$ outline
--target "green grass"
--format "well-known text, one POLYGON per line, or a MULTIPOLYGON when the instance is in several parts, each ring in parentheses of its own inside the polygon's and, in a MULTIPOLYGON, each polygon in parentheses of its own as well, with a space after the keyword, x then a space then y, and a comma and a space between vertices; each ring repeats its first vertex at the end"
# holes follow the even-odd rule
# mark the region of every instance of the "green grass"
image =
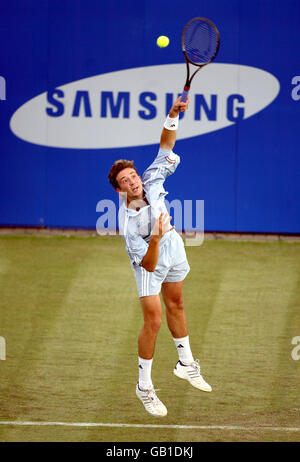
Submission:
POLYGON ((0 421, 46 421, 148 424, 218 425, 252 427, 247 430, 224 430, 124 428, 23 427, 0 425, 0 441, 151 441, 155 442, 206 441, 300 441, 300 432, 265 430, 258 427, 299 427, 300 395, 299 388, 300 362, 292 359, 292 338, 300 335, 300 243, 270 242, 266 243, 207 241, 200 247, 186 247, 191 270, 185 282, 184 295, 191 345, 195 357, 200 359, 203 375, 213 387, 213 392, 209 394, 198 391, 172 373, 178 355, 165 320, 158 335, 152 376, 155 387, 160 389, 159 396, 168 407, 168 416, 159 420, 147 414, 134 394, 137 377, 137 337, 142 324, 142 316, 133 273, 121 237, 75 237, 1 236, 0 241, 0 336, 6 337, 6 361, 0 361, 0 421))

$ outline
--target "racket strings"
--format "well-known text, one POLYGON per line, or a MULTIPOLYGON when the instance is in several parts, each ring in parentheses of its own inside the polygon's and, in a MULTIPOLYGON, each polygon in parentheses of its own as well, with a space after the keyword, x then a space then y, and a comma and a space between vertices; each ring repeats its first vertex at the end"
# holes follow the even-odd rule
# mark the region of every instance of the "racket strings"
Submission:
POLYGON ((184 48, 189 60, 197 64, 203 64, 208 62, 212 59, 215 54, 218 44, 218 39, 217 34, 215 30, 212 25, 207 22, 203 20, 197 20, 190 23, 185 32, 184 37, 184 48))

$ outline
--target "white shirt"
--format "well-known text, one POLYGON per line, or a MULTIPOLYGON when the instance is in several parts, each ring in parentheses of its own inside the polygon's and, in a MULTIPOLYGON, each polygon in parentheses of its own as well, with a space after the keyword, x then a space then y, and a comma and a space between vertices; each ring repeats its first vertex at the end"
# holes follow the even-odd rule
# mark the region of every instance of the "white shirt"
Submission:
MULTIPOLYGON (((124 201, 119 210, 119 229, 124 239, 126 245, 126 249, 132 265, 140 265, 143 258, 147 252, 152 230, 156 219, 162 212, 166 214, 167 210, 164 199, 168 192, 166 192, 163 185, 166 178, 175 171, 180 161, 180 157, 169 150, 159 149, 158 154, 154 161, 145 171, 142 178, 145 196, 149 204, 137 211, 132 209, 128 209, 124 201)), ((170 233, 165 233, 160 242, 161 246, 165 240, 169 238, 170 233)))

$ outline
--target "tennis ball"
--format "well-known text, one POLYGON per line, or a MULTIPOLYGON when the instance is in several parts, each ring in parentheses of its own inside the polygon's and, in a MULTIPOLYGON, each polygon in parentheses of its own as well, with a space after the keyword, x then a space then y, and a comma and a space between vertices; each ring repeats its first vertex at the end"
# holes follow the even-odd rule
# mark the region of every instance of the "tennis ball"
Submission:
POLYGON ((163 48, 163 47, 167 47, 169 44, 169 38, 166 36, 159 36, 157 39, 157 43, 158 47, 163 48))

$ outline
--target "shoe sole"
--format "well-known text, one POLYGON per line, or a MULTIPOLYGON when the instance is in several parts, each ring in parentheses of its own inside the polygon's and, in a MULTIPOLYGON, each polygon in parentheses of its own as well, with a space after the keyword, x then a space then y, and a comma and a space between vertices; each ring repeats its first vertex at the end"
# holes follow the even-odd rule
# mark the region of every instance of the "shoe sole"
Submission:
POLYGON ((209 392, 208 393, 212 391, 212 389, 207 389, 201 388, 197 386, 193 385, 193 383, 187 378, 181 375, 180 374, 175 368, 173 371, 176 376, 187 381, 195 388, 205 392, 209 392))

